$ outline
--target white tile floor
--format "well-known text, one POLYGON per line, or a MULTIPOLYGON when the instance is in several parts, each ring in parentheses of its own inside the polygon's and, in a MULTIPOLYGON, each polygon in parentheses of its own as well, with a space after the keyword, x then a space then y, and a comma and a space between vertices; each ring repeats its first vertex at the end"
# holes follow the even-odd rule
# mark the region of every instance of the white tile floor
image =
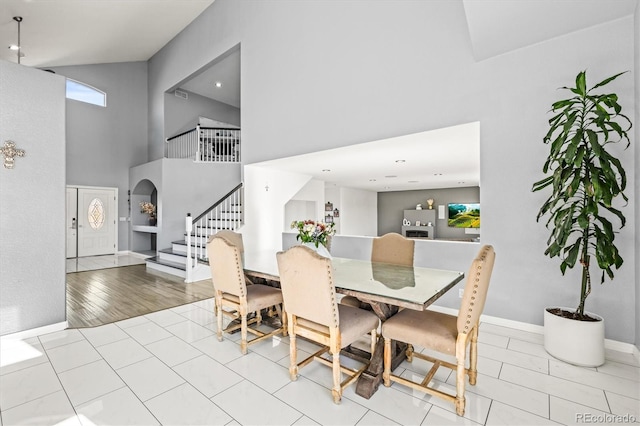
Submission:
MULTIPOLYGON (((305 367, 296 383, 288 380, 288 338, 277 338, 250 346, 248 355, 241 356, 237 334, 225 337, 223 342, 216 341, 212 299, 198 302, 96 328, 67 330, 21 341, 3 341, 0 353, 0 426, 19 425, 238 425, 335 425, 339 424, 378 425, 531 425, 599 423, 608 424, 638 422, 640 418, 640 363, 630 354, 608 351, 606 364, 598 368, 581 368, 562 363, 548 356, 542 347, 540 335, 489 324, 481 325, 478 385, 468 387, 465 418, 457 417, 451 404, 395 384, 390 388, 381 387, 370 400, 356 396, 353 385, 346 390, 340 405, 332 403, 330 369, 315 362, 305 367)), ((426 371, 427 363, 416 359, 412 364, 405 362, 395 371, 407 377, 426 371)), ((441 389, 454 390, 454 375, 441 368, 433 381, 441 389)), ((304 341, 300 343, 301 355, 315 350, 313 345, 304 341)))
POLYGON ((68 273, 110 268, 140 264, 144 264, 145 262, 146 255, 138 254, 113 254, 115 255, 92 256, 86 257, 72 258, 66 259, 66 272, 68 273))

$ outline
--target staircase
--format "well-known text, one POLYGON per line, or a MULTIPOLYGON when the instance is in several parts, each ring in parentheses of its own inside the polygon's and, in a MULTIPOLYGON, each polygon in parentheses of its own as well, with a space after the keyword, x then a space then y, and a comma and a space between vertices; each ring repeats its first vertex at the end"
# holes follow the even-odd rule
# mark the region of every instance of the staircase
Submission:
POLYGON ((157 256, 145 260, 147 269, 156 270, 185 278, 185 282, 191 282, 211 278, 206 247, 209 237, 221 230, 229 230, 236 231, 243 225, 244 219, 242 207, 243 195, 241 183, 203 213, 193 219, 187 215, 187 224, 185 232, 182 239, 172 242, 171 248, 159 250, 157 256))

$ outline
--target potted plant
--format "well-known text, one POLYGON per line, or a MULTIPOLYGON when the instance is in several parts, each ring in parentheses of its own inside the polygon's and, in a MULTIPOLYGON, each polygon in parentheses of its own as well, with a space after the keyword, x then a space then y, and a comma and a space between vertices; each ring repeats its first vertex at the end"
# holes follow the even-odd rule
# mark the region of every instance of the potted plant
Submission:
POLYGON ((296 239, 302 242, 302 244, 307 246, 315 250, 323 256, 331 258, 329 251, 330 247, 330 239, 336 232, 334 223, 327 223, 319 221, 307 220, 302 221, 293 221, 291 224, 291 229, 297 229, 298 233, 296 239))
POLYGON ((148 215, 149 221, 149 225, 152 226, 156 226, 156 209, 155 205, 150 202, 144 201, 140 203, 141 213, 144 213, 148 215))
POLYGON ((596 94, 593 90, 603 87, 624 73, 619 73, 587 89, 586 72, 582 71, 576 76, 575 87, 562 87, 572 93, 573 97, 553 102, 551 111, 553 115, 549 121, 550 128, 544 138, 544 143, 550 145, 550 152, 543 166, 544 178, 533 184, 533 192, 550 187, 551 194, 542 205, 537 216, 537 221, 546 216, 546 227, 551 230, 544 255, 561 259, 560 268, 563 275, 567 269, 579 265, 582 271, 579 300, 576 309, 558 307, 545 309, 544 332, 545 349, 556 358, 576 365, 595 366, 604 364, 604 322, 602 318, 585 310, 585 302, 591 291, 591 268, 597 268, 601 271, 600 282, 604 283, 606 277, 613 279, 615 270, 624 263, 614 243, 615 235, 613 220, 622 228, 625 224, 625 218, 621 211, 613 206, 613 201, 620 196, 625 202, 626 173, 620 161, 609 150, 614 144, 626 141, 625 150, 630 144, 628 133, 632 124, 622 111, 615 93, 596 94))

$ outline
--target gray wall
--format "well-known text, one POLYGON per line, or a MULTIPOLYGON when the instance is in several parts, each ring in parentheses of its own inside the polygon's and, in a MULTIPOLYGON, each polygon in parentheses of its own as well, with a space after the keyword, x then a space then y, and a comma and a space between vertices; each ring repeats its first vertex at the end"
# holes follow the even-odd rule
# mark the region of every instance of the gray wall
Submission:
MULTIPOLYGON (((478 62, 474 60, 462 1, 438 0, 418 2, 266 2, 218 0, 149 61, 149 156, 153 159, 162 157, 164 92, 240 42, 242 55, 241 63, 243 158, 247 164, 475 121, 481 122, 481 162, 482 242, 493 244, 498 255, 485 311, 489 315, 540 325, 546 305, 577 306, 580 280, 576 270, 561 276, 558 262, 543 256, 548 231, 535 220, 536 213, 547 194, 531 193, 531 184, 542 177, 541 169, 549 148, 541 142, 547 128, 549 106, 562 95, 556 89, 573 82, 578 71, 587 69, 590 84, 634 66, 634 20, 632 16, 562 36, 478 62), (509 203, 510 215, 503 214, 504 204, 509 203)), ((621 254, 627 260, 613 282, 594 286, 586 308, 606 317, 606 337, 625 342, 636 341, 636 278, 634 237, 637 225, 631 220, 618 236, 621 254)), ((611 84, 610 89, 619 93, 627 115, 635 116, 633 75, 629 74, 611 84)), ((630 182, 630 203, 624 212, 633 218, 638 182, 630 182)), ((634 174, 635 145, 622 156, 630 175, 634 174)))
MULTIPOLYGON (((53 68, 58 74, 90 85, 107 93, 107 104, 106 108, 72 100, 66 100, 67 116, 66 124, 67 132, 67 174, 66 183, 70 185, 118 187, 118 217, 129 217, 129 210, 127 192, 129 188, 129 168, 147 161, 147 66, 147 62, 120 63, 61 67, 53 68)), ((127 222, 120 222, 118 229, 118 251, 129 250, 128 229, 127 222)))
POLYGON ((165 114, 164 129, 166 137, 171 137, 183 132, 194 128, 198 122, 200 116, 235 125, 240 127, 240 109, 181 89, 180 90, 188 93, 188 99, 177 98, 173 92, 165 93, 164 116, 165 114))
MULTIPOLYGON (((435 234, 437 238, 452 238, 456 239, 475 238, 477 234, 466 234, 464 229, 448 227, 447 220, 448 215, 447 208, 447 203, 475 203, 480 202, 480 187, 470 187, 466 188, 455 188, 422 190, 404 191, 382 192, 378 193, 378 236, 390 232, 401 233, 403 210, 408 209, 415 209, 417 204, 421 204, 426 209, 428 205, 426 200, 430 198, 434 199, 434 208, 436 212, 435 234), (437 211, 438 205, 445 205, 445 219, 438 219, 437 211)), ((484 218, 483 209, 481 204, 481 220, 484 218)))
MULTIPOLYGON (((170 248, 172 241, 183 240, 185 231, 185 218, 187 213, 191 213, 194 218, 211 206, 240 182, 240 165, 235 163, 196 163, 189 159, 161 159, 132 168, 129 172, 132 193, 137 184, 146 178, 155 185, 157 192, 157 215, 158 221, 157 246, 158 250, 170 248)), ((148 235, 132 230, 132 238, 136 238, 136 245, 140 244, 140 239, 148 239, 148 235)), ((138 209, 138 204, 131 207, 138 209)))
POLYGON ((17 148, 25 150, 25 156, 16 158, 14 170, 0 166, 0 336, 66 321, 65 284, 65 79, 50 73, 0 60, 0 145, 9 140, 15 141, 17 148))

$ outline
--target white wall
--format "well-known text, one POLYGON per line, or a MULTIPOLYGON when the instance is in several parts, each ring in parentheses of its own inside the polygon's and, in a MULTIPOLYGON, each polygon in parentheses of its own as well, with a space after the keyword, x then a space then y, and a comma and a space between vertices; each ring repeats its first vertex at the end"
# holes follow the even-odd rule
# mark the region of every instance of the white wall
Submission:
MULTIPOLYGON (((185 218, 188 212, 194 218, 205 211, 227 193, 240 183, 240 165, 233 163, 197 163, 187 159, 162 159, 131 168, 129 174, 131 192, 142 179, 149 179, 157 188, 157 217, 158 221, 157 246, 159 250, 171 247, 171 241, 183 240, 185 231, 185 218)), ((131 209, 139 209, 139 205, 132 205, 131 209)), ((137 235, 135 231, 129 231, 137 235)))
MULTIPOLYGON (((438 0, 418 2, 243 2, 218 0, 177 37, 149 61, 150 158, 159 158, 163 149, 163 92, 234 46, 241 43, 241 64, 243 153, 246 164, 476 121, 481 123, 481 197, 483 208, 482 242, 494 245, 497 257, 485 314, 540 325, 545 305, 577 305, 579 287, 577 274, 561 275, 558 262, 543 256, 548 231, 534 219, 545 194, 531 192, 532 183, 539 179, 548 148, 541 141, 547 129, 549 105, 561 96, 557 88, 572 83, 580 70, 587 69, 590 84, 634 66, 634 20, 631 16, 477 62, 473 58, 463 4, 458 0, 438 0), (504 215, 505 204, 512 213, 504 215)), ((634 240, 637 225, 630 220, 618 236, 619 248, 626 261, 613 283, 596 284, 586 306, 606 318, 606 338, 628 342, 636 341, 636 256, 634 240)), ((636 117, 633 75, 627 75, 611 84, 627 114, 636 117)), ((264 184, 245 177, 248 207, 265 211, 264 184)), ((638 183, 629 181, 630 203, 624 214, 634 218, 638 183)), ((623 156, 623 163, 632 177, 636 147, 632 146, 623 156)), ((259 234, 273 242, 268 229, 259 234)), ((283 223, 282 212, 273 224, 283 223)), ((251 244, 262 245, 261 238, 251 244)))
POLYGON ((242 229, 243 237, 246 245, 259 250, 266 249, 281 250, 282 234, 285 222, 285 204, 310 182, 312 176, 278 171, 256 166, 246 165, 244 169, 245 195, 245 204, 244 208, 245 216, 245 225, 242 229))
POLYGON ((340 216, 341 234, 346 235, 378 236, 377 221, 377 193, 375 192, 342 187, 340 190, 340 206, 341 204, 340 216))
MULTIPOLYGON (((16 158, 14 170, 0 165, 0 335, 66 322, 65 244, 65 79, 58 75, 0 60, 0 145, 9 140, 16 142, 16 148, 25 150, 25 156, 16 158)), ((0 155, 0 163, 4 162, 4 157, 0 155)))
POLYGON ((341 188, 334 185, 329 185, 325 184, 325 198, 326 202, 331 202, 334 209, 338 209, 340 216, 336 217, 334 215, 334 228, 337 234, 341 233, 341 217, 342 210, 340 192, 341 188))

